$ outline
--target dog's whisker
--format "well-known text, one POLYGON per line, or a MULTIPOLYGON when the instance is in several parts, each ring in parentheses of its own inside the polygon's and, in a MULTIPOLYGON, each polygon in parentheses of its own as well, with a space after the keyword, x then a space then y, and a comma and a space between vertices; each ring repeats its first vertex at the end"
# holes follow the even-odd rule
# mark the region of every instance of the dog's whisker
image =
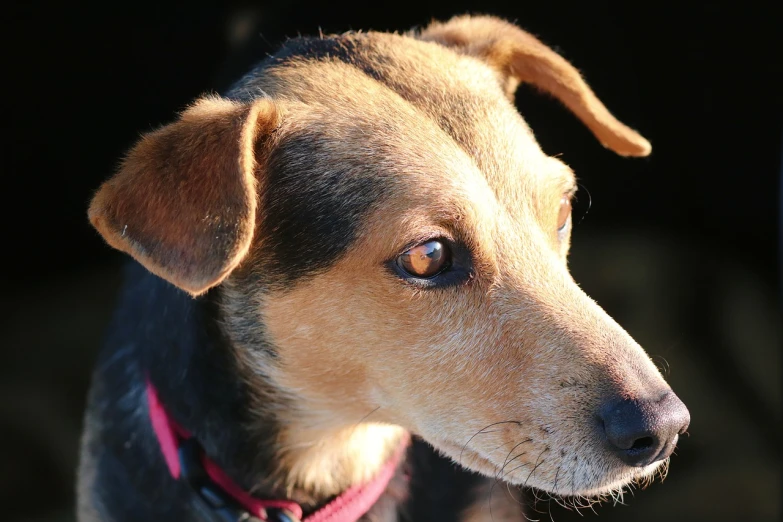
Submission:
POLYGON ((609 493, 613 501, 613 505, 618 505, 616 504, 621 503, 620 498, 620 493, 615 490, 610 490, 609 493))
POLYGON ((358 422, 353 425, 352 430, 355 434, 356 429, 363 423, 372 415, 381 409, 381 406, 379 405, 361 418, 358 422))
POLYGON ((661 372, 663 374, 668 377, 670 374, 671 369, 669 364, 665 357, 661 355, 657 354, 652 354, 651 358, 661 372))
POLYGON ((664 462, 657 470, 657 472, 660 478, 661 482, 663 482, 666 478, 667 477, 670 465, 671 460, 667 458, 664 462))
POLYGON ((509 452, 502 466, 498 470, 491 485, 489 494, 490 498, 490 507, 491 505, 491 500, 495 487, 500 480, 504 470, 509 457, 514 450, 522 444, 528 442, 532 442, 532 440, 528 439, 524 440, 513 447, 509 452))
MULTIPOLYGON (((505 459, 500 471, 501 474, 509 462, 509 458, 513 452, 515 450, 520 446, 523 444, 527 443, 532 442, 532 439, 525 439, 511 448, 505 459)), ((520 456, 524 454, 523 452, 520 456)))
POLYGON ((557 485, 560 472, 562 468, 562 463, 558 465, 558 467, 555 476, 552 489, 556 492, 557 490, 557 485))
MULTIPOLYGON (((505 464, 503 469, 510 464, 519 458, 527 454, 527 452, 521 452, 515 456, 511 459, 505 464)), ((527 465, 528 464, 521 464, 521 465, 515 468, 510 471, 503 474, 503 478, 507 476, 515 470, 519 468, 520 467, 527 465)))
MULTIPOLYGON (((490 498, 492 494, 495 486, 504 476, 504 471, 509 462, 509 458, 515 449, 523 444, 532 442, 532 439, 528 438, 520 442, 511 448, 505 459, 503 464, 495 475, 493 482, 490 488, 490 498)), ((512 461, 521 456, 524 455, 524 451, 512 459, 512 461)))
POLYGON ((523 463, 513 468, 509 471, 505 473, 504 473, 502 477, 500 477, 501 480, 504 479, 510 475, 515 471, 529 465, 528 463, 523 463))
POLYGON ((539 455, 533 468, 530 472, 524 483, 525 488, 526 487, 529 480, 532 475, 540 465, 542 465, 545 461, 538 462, 543 454, 550 449, 549 447, 545 447, 541 452, 539 455))
MULTIPOLYGON (((460 457, 458 461, 459 464, 462 465, 462 460, 464 452, 467 447, 474 438, 478 435, 487 433, 485 430, 492 427, 503 424, 515 424, 521 427, 521 421, 500 421, 488 425, 478 431, 472 436, 468 440, 463 447, 460 453, 460 457)), ((498 431, 500 430, 494 430, 491 432, 498 431)))
POLYGON ((559 505, 565 509, 572 511, 574 506, 570 506, 566 501, 566 500, 561 497, 557 495, 551 495, 551 500, 553 500, 559 505))
POLYGON ((585 192, 587 192, 588 198, 588 206, 577 224, 581 224, 584 219, 589 211, 590 211, 592 204, 592 199, 590 191, 589 191, 585 185, 581 183, 577 183, 577 187, 584 189, 585 192))
POLYGON ((490 453, 494 453, 499 450, 505 446, 506 446, 506 443, 503 443, 499 445, 494 447, 493 447, 490 453))
POLYGON ((592 501, 588 499, 588 503, 587 506, 597 517, 598 513, 595 510, 594 506, 596 505, 594 504, 600 503, 600 500, 598 500, 592 501))

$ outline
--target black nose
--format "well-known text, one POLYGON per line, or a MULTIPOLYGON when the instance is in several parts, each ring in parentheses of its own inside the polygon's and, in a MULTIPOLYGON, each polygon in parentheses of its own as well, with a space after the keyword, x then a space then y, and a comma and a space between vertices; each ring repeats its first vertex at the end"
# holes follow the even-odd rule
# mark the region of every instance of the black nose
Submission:
POLYGON ((599 417, 602 423, 605 436, 611 450, 629 465, 642 467, 670 456, 677 442, 679 435, 685 432, 690 422, 690 415, 686 407, 672 391, 657 400, 630 400, 612 401, 604 405, 599 412, 599 417))

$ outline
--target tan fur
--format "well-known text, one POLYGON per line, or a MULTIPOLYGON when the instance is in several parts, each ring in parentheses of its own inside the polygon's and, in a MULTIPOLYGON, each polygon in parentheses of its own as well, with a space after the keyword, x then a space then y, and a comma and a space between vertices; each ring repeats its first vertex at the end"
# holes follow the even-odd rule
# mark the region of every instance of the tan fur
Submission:
MULTIPOLYGON (((247 106, 216 100, 205 102, 179 122, 145 138, 129 156, 119 174, 102 189, 91 206, 91 219, 110 244, 133 255, 153 271, 194 295, 223 280, 225 321, 245 376, 259 391, 252 409, 287 426, 278 441, 279 469, 271 481, 326 497, 373 474, 405 431, 419 435, 452 459, 482 474, 560 494, 597 495, 655 470, 659 463, 637 470, 608 460, 591 433, 592 414, 606 392, 629 398, 653 395, 667 386, 643 350, 574 283, 565 267, 569 241, 556 233, 559 201, 575 189, 574 173, 560 161, 545 155, 506 95, 518 80, 530 82, 560 98, 608 147, 623 155, 649 154, 649 143, 613 118, 570 65, 531 36, 510 24, 489 18, 460 18, 425 29, 418 38, 374 33, 335 38, 361 38, 384 58, 376 64, 385 84, 334 58, 270 69, 246 91, 263 89, 280 109, 279 119, 266 99, 247 106), (273 145, 298 132, 310 132, 324 143, 324 156, 300 160, 348 171, 359 168, 387 181, 391 193, 373 207, 353 245, 332 267, 288 288, 263 288, 255 271, 264 255, 264 208, 255 209, 255 194, 264 192, 264 162, 253 165, 252 144, 279 123, 273 145), (412 243, 437 236, 459 239, 471 250, 476 277, 461 286, 425 291, 399 280, 384 265, 412 243), (205 209, 199 202, 203 196, 230 203, 231 240, 216 251, 196 226, 205 209), (214 166, 229 193, 211 193, 216 177, 195 184, 193 197, 178 194, 179 183, 200 178, 203 166, 214 166), (160 155, 163 140, 179 155, 179 170, 168 169, 160 155), (276 359, 247 345, 246 340, 265 337, 275 347, 276 359), (211 147, 178 146, 183 139, 204 133, 211 147), (249 326, 237 318, 250 307, 257 322, 249 326), (182 260, 169 253, 182 248, 195 252, 182 260), (130 236, 120 234, 129 222, 130 236)), ((465 520, 482 520, 483 513, 470 512, 465 520)))
POLYGON ((621 155, 632 156, 648 156, 652 149, 648 141, 616 119, 597 98, 573 66, 530 34, 511 24, 493 17, 476 17, 464 16, 455 18, 446 23, 434 23, 419 35, 422 39, 439 42, 471 55, 482 57, 502 72, 507 79, 507 90, 512 96, 519 82, 531 83, 540 89, 553 95, 568 107, 596 136, 606 147, 621 155))
POLYGON ((245 106, 217 98, 204 98, 183 113, 179 121, 147 135, 130 151, 118 173, 101 187, 90 205, 89 218, 110 245, 133 256, 152 272, 195 295, 221 282, 240 261, 248 250, 254 232, 256 211, 255 147, 258 139, 270 133, 277 124, 276 109, 270 100, 262 99, 245 106))
POLYGON ((285 474, 284 483, 287 491, 298 489, 308 491, 318 498, 325 498, 341 493, 348 485, 364 483, 374 477, 390 456, 392 451, 407 434, 403 428, 392 425, 357 421, 356 425, 347 427, 325 436, 322 430, 291 430, 286 432, 285 447, 289 449, 285 455, 281 455, 278 471, 285 474))

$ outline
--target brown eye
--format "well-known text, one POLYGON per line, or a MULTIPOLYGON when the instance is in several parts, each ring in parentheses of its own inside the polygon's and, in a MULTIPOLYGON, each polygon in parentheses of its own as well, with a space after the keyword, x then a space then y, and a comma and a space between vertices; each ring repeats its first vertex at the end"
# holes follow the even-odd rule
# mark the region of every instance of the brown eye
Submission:
POLYGON ((447 246, 441 241, 433 240, 421 244, 410 249, 397 258, 397 265, 409 275, 420 278, 428 278, 433 276, 444 270, 448 266, 450 259, 450 252, 447 246))
POLYGON ((571 204, 571 199, 567 196, 563 196, 560 201, 560 206, 558 215, 557 230, 560 231, 564 230, 567 224, 569 218, 571 214, 572 205, 571 204))

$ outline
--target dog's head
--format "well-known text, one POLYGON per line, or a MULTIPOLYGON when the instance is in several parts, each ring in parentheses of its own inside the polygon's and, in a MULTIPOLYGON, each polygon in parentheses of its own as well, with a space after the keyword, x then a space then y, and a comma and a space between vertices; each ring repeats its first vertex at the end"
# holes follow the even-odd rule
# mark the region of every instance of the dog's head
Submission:
POLYGON ((690 418, 641 347, 570 278, 566 263, 571 227, 570 204, 577 187, 573 172, 559 160, 545 155, 511 102, 518 83, 529 82, 563 101, 607 147, 622 155, 643 156, 650 152, 648 141, 615 120, 568 62, 518 27, 490 17, 462 17, 407 35, 368 33, 289 41, 283 50, 237 84, 227 98, 202 98, 171 124, 145 136, 127 156, 118 173, 101 187, 90 207, 91 222, 111 245, 130 254, 154 273, 195 296, 220 284, 227 325, 245 364, 291 398, 287 411, 296 432, 282 436, 292 444, 315 433, 337 432, 365 419, 410 430, 470 469, 564 495, 600 493, 651 473, 668 457, 690 418))

